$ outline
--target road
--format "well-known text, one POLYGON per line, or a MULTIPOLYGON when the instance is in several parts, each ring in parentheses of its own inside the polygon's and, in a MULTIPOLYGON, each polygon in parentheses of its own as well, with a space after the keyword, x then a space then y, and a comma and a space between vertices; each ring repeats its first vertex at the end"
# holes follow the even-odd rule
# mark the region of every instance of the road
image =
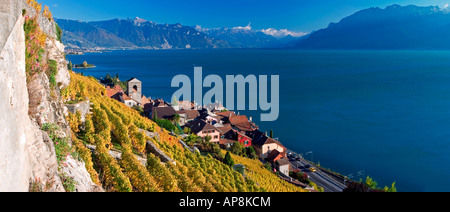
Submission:
POLYGON ((303 172, 308 174, 309 178, 310 181, 314 182, 318 186, 323 188, 325 192, 342 192, 345 188, 346 186, 342 183, 344 182, 338 182, 337 180, 323 172, 319 169, 318 168, 316 172, 311 172, 307 166, 313 166, 307 162, 303 160, 299 161, 295 160, 290 160, 291 163, 294 167, 299 169, 303 172))

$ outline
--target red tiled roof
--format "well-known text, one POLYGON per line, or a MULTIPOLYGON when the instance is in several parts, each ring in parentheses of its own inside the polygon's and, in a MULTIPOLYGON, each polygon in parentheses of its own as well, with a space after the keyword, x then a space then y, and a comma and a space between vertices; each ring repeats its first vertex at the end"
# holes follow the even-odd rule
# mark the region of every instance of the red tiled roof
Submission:
POLYGON ((224 145, 231 144, 237 142, 237 141, 229 139, 223 138, 225 139, 219 139, 219 144, 224 145))
POLYGON ((123 92, 122 88, 118 85, 117 85, 112 88, 109 86, 106 87, 107 92, 107 96, 110 98, 111 98, 118 93, 123 93, 123 92))
POLYGON ((123 89, 118 85, 116 85, 115 84, 114 89, 120 92, 123 92, 123 89))
POLYGON ((215 114, 219 116, 226 117, 228 118, 236 114, 234 113, 236 112, 230 111, 226 111, 222 112, 216 112, 215 114))
POLYGON ((231 116, 229 119, 230 123, 241 130, 246 131, 252 131, 252 126, 247 117, 248 116, 242 115, 240 116, 231 116))
POLYGON ((124 93, 122 96, 124 101, 129 100, 134 100, 132 99, 127 95, 124 93))
POLYGON ((176 112, 179 114, 186 114, 186 118, 189 120, 192 120, 200 116, 200 114, 198 110, 180 110, 176 112))
POLYGON ((107 91, 106 95, 110 98, 116 94, 118 93, 118 91, 114 89, 107 89, 107 91))
POLYGON ((198 119, 189 124, 190 127, 192 132, 196 134, 197 134, 202 131, 207 130, 219 130, 212 125, 203 120, 199 119, 198 119))
POLYGON ((149 99, 145 96, 142 96, 141 100, 141 104, 143 105, 150 104, 151 103, 149 99))
POLYGON ((232 129, 231 125, 227 124, 229 125, 224 125, 224 127, 217 127, 218 130, 221 131, 222 134, 224 134, 232 130, 232 129))
POLYGON ((287 148, 283 146, 280 141, 274 139, 267 136, 263 133, 257 130, 254 131, 249 133, 249 137, 253 139, 252 144, 253 145, 255 145, 261 147, 266 144, 274 143, 281 147, 281 148, 285 149, 287 148))
POLYGON ((176 111, 171 107, 153 107, 152 110, 152 117, 154 117, 156 112, 156 114, 158 119, 169 119, 173 118, 173 117, 176 113, 176 111))
POLYGON ((267 156, 266 160, 272 162, 276 162, 276 161, 281 159, 283 157, 282 152, 281 154, 278 150, 274 150, 267 156))

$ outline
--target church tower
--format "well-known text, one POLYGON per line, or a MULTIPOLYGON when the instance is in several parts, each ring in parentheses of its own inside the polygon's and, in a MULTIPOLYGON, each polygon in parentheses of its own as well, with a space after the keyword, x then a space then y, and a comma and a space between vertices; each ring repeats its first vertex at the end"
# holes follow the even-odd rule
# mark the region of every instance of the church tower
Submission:
POLYGON ((128 92, 128 96, 132 99, 138 102, 139 103, 141 103, 142 95, 142 82, 135 78, 133 78, 127 81, 128 90, 126 91, 128 92))

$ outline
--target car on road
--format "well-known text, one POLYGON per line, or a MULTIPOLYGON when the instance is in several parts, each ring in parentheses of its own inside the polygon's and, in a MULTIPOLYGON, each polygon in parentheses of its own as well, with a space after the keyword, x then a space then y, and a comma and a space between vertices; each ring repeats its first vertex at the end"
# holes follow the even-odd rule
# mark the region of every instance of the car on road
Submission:
POLYGON ((312 172, 316 172, 317 170, 316 171, 315 167, 311 167, 308 169, 312 172))

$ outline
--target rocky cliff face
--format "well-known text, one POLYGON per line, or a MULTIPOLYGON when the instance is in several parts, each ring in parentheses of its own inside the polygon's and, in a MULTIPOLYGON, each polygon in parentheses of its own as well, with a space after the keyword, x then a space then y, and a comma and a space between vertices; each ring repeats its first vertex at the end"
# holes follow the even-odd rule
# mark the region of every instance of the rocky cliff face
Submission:
POLYGON ((64 46, 57 39, 55 23, 30 7, 25 0, 0 0, 0 80, 0 136, 0 191, 27 191, 35 189, 41 191, 66 191, 62 181, 69 179, 74 182, 75 191, 100 191, 101 189, 93 183, 86 170, 82 161, 76 160, 70 155, 66 158, 64 165, 58 163, 55 150, 55 144, 47 133, 41 129, 46 124, 51 124, 58 127, 58 136, 70 139, 70 128, 66 119, 67 111, 59 91, 70 83, 70 77, 64 57, 64 46), (44 58, 56 61, 57 71, 55 78, 57 86, 51 86, 47 75, 43 72, 38 74, 31 80, 27 82, 25 55, 24 11, 29 15, 37 15, 40 28, 46 35, 44 58))
POLYGON ((27 142, 30 138, 28 133, 32 128, 31 122, 27 115, 28 109, 28 95, 26 91, 25 71, 25 53, 24 34, 22 29, 23 19, 19 17, 14 20, 8 16, 13 12, 10 4, 8 5, 2 0, 0 3, 2 5, 1 16, 2 25, 1 35, 0 70, 0 108, 2 112, 0 115, 0 133, 1 137, 0 144, 0 183, 0 191, 22 191, 28 189, 28 182, 30 175, 29 159, 26 154, 27 148, 27 142), (26 92, 18 92, 18 89, 22 90, 26 92), (10 21, 15 24, 9 24, 10 21), (8 22, 8 24, 3 23, 8 22))

